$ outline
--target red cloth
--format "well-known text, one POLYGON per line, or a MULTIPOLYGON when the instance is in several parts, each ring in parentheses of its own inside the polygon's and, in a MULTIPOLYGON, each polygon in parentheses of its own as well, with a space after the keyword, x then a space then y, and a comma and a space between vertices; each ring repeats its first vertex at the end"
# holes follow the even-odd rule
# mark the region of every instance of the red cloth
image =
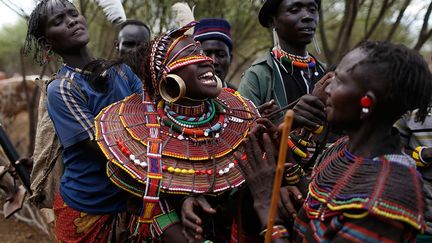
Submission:
POLYGON ((58 193, 54 202, 54 212, 56 217, 55 224, 55 231, 57 239, 61 242, 73 243, 84 242, 99 242, 103 243, 108 242, 112 226, 113 220, 115 219, 114 215, 92 215, 75 210, 66 205, 61 197, 60 193, 58 193))

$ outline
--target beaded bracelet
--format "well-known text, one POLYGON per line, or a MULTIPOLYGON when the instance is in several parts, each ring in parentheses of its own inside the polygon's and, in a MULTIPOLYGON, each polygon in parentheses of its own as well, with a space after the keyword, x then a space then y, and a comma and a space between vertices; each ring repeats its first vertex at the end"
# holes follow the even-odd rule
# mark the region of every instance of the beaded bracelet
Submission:
POLYGON ((430 165, 430 163, 425 161, 421 156, 423 149, 428 148, 424 146, 417 146, 413 151, 411 157, 415 160, 417 168, 418 167, 426 167, 430 165))
POLYGON ((303 169, 299 164, 295 164, 295 165, 286 170, 285 173, 286 173, 284 178, 286 183, 289 185, 293 185, 297 184, 300 180, 305 174, 304 170, 303 169))
MULTIPOLYGON (((282 225, 274 225, 272 228, 271 241, 281 238, 287 238, 289 237, 289 233, 286 228, 282 225)), ((267 229, 263 229, 265 230, 261 231, 259 235, 262 236, 264 236, 267 231, 267 229)))
POLYGON ((308 128, 305 128, 314 134, 321 134, 323 132, 324 128, 323 124, 322 126, 321 124, 319 127, 314 130, 312 130, 308 128))
POLYGON ((306 152, 301 150, 301 149, 297 147, 291 139, 288 139, 288 147, 296 154, 303 159, 306 159, 309 155, 307 151, 306 152))

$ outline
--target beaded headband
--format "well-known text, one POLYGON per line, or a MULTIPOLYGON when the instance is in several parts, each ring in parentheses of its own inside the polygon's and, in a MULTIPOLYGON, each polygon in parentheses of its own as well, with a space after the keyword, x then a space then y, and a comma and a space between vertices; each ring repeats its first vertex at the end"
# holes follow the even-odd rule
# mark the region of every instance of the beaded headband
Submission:
POLYGON ((197 24, 196 20, 180 28, 169 31, 166 33, 155 39, 152 46, 150 56, 150 66, 151 82, 154 89, 155 95, 159 95, 159 90, 157 89, 159 82, 165 78, 167 74, 179 68, 192 64, 203 62, 213 62, 212 59, 202 54, 200 54, 184 57, 180 59, 176 60, 174 59, 187 49, 197 44, 191 43, 180 50, 168 61, 168 57, 177 44, 183 39, 186 38, 185 32, 197 24), (171 42, 172 38, 175 40, 171 42))

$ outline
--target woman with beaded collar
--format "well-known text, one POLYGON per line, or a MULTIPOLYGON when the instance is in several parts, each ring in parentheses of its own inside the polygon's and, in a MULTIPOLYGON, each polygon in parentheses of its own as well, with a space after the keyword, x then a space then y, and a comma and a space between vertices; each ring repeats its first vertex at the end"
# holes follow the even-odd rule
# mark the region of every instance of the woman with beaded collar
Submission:
MULTIPOLYGON (((328 96, 324 105, 317 107, 327 115, 327 120, 332 127, 344 131, 347 135, 336 142, 323 153, 314 168, 306 199, 295 220, 293 229, 286 229, 286 219, 277 214, 275 220, 277 225, 272 228, 273 242, 288 242, 292 240, 298 242, 413 242, 417 233, 425 229, 425 204, 422 189, 421 175, 416 171, 416 162, 408 155, 402 152, 399 133, 393 126, 394 122, 406 112, 417 109, 416 117, 421 123, 428 114, 432 96, 432 76, 424 59, 416 52, 402 45, 397 45, 385 42, 364 42, 344 56, 325 90, 328 96)), ((262 150, 259 143, 272 144, 266 130, 261 129, 261 133, 251 134, 246 151, 248 161, 247 165, 240 164, 246 175, 249 187, 254 199, 254 206, 264 229, 267 221, 275 164, 274 152, 271 146, 266 145, 263 150, 267 152, 267 160, 258 156, 262 150)), ((286 175, 286 182, 289 183, 294 178, 302 175, 286 175)), ((303 110, 295 115, 304 116, 312 110, 303 110)), ((299 180, 306 183, 305 177, 299 180)))
POLYGON ((203 55, 200 44, 184 33, 195 25, 195 21, 183 27, 167 32, 158 37, 146 48, 137 51, 135 59, 142 63, 143 95, 133 95, 104 109, 96 119, 97 139, 100 147, 110 161, 107 167, 108 176, 116 185, 136 196, 142 206, 131 224, 131 230, 139 238, 158 238, 167 229, 180 222, 175 209, 181 207, 182 195, 196 194, 201 195, 219 195, 241 185, 245 181, 232 152, 241 150, 240 145, 258 115, 256 108, 249 100, 243 98, 235 91, 228 89, 222 89, 222 84, 215 74, 211 59, 203 55))

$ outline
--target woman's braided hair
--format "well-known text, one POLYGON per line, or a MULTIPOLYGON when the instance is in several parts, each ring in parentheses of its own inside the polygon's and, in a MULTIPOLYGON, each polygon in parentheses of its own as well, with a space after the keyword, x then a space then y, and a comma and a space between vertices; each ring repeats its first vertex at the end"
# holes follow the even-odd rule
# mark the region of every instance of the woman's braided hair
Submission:
POLYGON ((66 4, 73 4, 66 0, 41 0, 32 12, 29 19, 28 24, 28 28, 24 46, 24 54, 28 55, 32 51, 34 51, 33 59, 41 65, 44 64, 45 58, 45 53, 47 49, 46 45, 42 42, 42 38, 45 36, 44 29, 44 19, 46 15, 48 8, 48 2, 55 1, 66 6, 66 4))
POLYGON ((366 66, 363 70, 367 70, 374 78, 367 83, 371 87, 376 87, 380 95, 379 102, 384 105, 390 118, 396 120, 408 111, 418 109, 416 116, 417 121, 423 122, 430 109, 432 93, 432 76, 428 66, 425 60, 417 51, 410 49, 403 45, 377 41, 366 41, 356 46, 367 54, 365 58, 358 63, 353 67, 366 66))

